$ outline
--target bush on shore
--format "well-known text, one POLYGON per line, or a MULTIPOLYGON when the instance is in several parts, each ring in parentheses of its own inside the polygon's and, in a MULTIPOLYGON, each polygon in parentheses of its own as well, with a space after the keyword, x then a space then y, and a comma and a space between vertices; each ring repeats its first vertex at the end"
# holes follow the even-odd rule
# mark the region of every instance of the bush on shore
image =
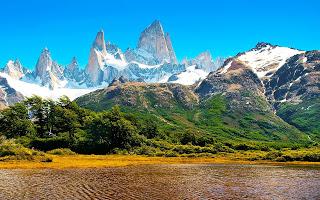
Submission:
POLYGON ((59 149, 54 149, 46 152, 46 153, 54 155, 75 155, 77 154, 68 148, 57 148, 59 149))
POLYGON ((50 162, 53 160, 42 152, 38 151, 27 148, 22 145, 18 143, 16 143, 14 139, 7 140, 1 137, 0 142, 0 159, 1 161, 10 160, 28 160, 33 161, 50 162))

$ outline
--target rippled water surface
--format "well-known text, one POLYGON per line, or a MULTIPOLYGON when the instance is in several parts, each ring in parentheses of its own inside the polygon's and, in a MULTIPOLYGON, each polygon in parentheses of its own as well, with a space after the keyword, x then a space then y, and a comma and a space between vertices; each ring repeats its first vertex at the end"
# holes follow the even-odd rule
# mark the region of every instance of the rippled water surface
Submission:
POLYGON ((0 170, 0 199, 103 199, 218 199, 320 199, 320 170, 316 168, 284 167, 272 166, 228 165, 183 165, 148 165, 113 168, 91 169, 76 169, 56 170, 52 169, 30 170, 0 170))

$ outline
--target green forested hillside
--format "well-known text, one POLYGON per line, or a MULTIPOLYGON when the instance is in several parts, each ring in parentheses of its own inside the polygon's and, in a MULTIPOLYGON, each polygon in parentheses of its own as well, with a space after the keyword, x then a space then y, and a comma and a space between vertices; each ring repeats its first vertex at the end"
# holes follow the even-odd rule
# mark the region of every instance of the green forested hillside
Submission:
MULTIPOLYGON (((226 95, 218 94, 204 100, 200 101, 195 94, 191 90, 184 86, 171 84, 136 84, 128 83, 123 85, 114 86, 88 94, 76 100, 79 105, 86 108, 98 111, 111 108, 112 106, 119 105, 122 111, 126 113, 132 113, 140 119, 151 119, 157 123, 161 134, 167 141, 179 143, 182 137, 198 137, 202 140, 209 140, 205 144, 214 141, 226 144, 232 146, 233 144, 244 143, 252 145, 287 146, 308 144, 308 140, 306 135, 292 126, 286 123, 278 117, 272 112, 265 109, 268 103, 253 94, 247 94, 256 108, 254 110, 244 108, 240 106, 236 107, 230 101, 226 95)), ((195 141, 194 145, 199 145, 195 141)))

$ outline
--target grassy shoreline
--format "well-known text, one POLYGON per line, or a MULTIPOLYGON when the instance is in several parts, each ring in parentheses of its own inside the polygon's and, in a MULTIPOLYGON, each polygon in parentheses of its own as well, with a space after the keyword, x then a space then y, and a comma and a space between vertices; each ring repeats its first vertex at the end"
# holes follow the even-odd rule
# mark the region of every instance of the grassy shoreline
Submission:
POLYGON ((117 167, 123 167, 133 165, 161 164, 238 164, 261 165, 293 166, 305 166, 320 167, 320 162, 306 162, 302 161, 280 162, 261 160, 251 161, 244 158, 240 156, 236 158, 235 155, 226 155, 213 157, 197 157, 193 158, 183 157, 153 157, 134 155, 71 155, 63 156, 51 155, 53 162, 43 162, 23 160, 12 160, 4 161, 0 162, 0 169, 57 169, 80 168, 94 168, 117 167))

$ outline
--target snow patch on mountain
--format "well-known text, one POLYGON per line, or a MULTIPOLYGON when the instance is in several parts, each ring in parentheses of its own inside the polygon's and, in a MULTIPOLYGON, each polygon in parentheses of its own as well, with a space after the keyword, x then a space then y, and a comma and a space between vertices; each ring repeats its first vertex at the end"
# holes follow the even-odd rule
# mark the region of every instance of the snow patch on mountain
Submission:
POLYGON ((200 80, 202 80, 206 78, 209 73, 201 69, 196 68, 196 65, 192 65, 194 66, 189 66, 185 71, 180 73, 181 74, 174 75, 169 78, 168 82, 175 83, 177 83, 185 85, 191 85, 200 80))
POLYGON ((304 51, 302 51, 285 47, 275 46, 268 44, 267 44, 263 46, 264 47, 254 49, 245 53, 245 54, 239 56, 238 59, 246 64, 256 73, 259 78, 264 78, 262 77, 270 76, 282 66, 285 64, 286 60, 295 55, 298 54, 304 53, 304 51))

